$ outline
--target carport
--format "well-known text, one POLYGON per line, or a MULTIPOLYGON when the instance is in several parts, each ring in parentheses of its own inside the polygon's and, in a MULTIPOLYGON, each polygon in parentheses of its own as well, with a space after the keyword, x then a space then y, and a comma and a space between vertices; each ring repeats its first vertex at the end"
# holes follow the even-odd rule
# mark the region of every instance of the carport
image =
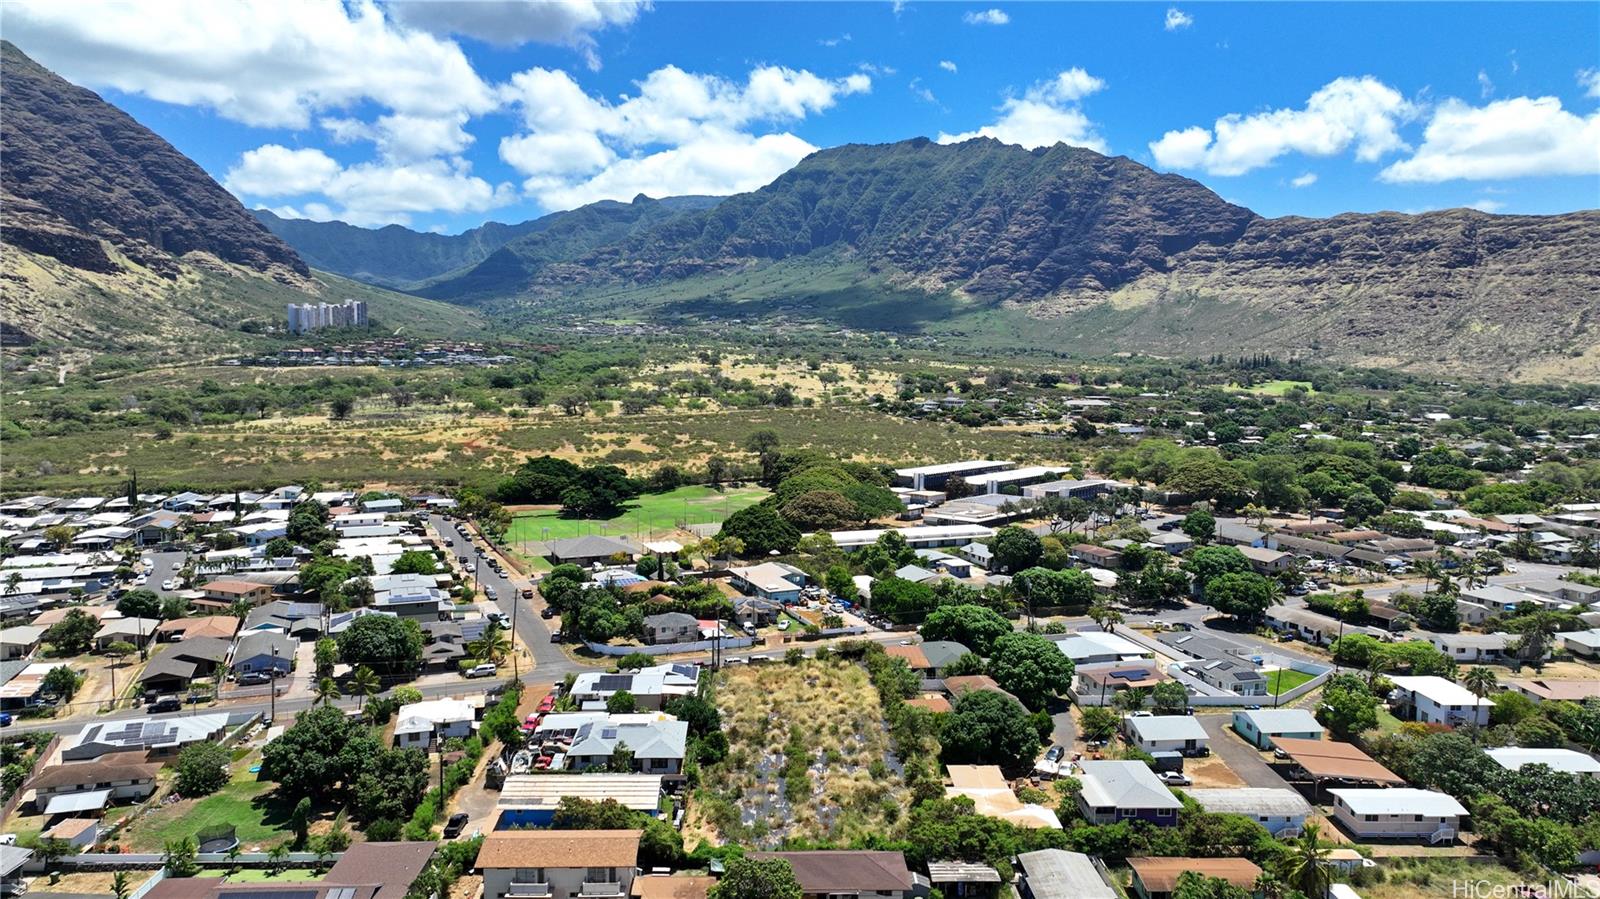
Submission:
POLYGON ((1403 785, 1405 781, 1351 743, 1285 737, 1273 739, 1273 745, 1284 752, 1309 777, 1313 785, 1312 800, 1319 800, 1325 781, 1334 780, 1389 785, 1403 785))

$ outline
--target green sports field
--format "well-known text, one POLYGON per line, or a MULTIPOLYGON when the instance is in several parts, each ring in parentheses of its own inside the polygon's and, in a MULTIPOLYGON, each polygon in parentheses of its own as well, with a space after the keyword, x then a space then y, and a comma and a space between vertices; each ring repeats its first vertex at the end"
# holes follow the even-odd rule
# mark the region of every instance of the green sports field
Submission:
POLYGON ((514 519, 506 539, 513 545, 537 541, 564 539, 588 534, 625 535, 641 539, 679 528, 684 524, 719 523, 731 513, 755 504, 767 496, 768 491, 759 487, 729 488, 720 491, 704 486, 690 486, 660 494, 646 494, 631 502, 623 514, 607 520, 587 520, 562 518, 555 509, 520 513, 514 519))

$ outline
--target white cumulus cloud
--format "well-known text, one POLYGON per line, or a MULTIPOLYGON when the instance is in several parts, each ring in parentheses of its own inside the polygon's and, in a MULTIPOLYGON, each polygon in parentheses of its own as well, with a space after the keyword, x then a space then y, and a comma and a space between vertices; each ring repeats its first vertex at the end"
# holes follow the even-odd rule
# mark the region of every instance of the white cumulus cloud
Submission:
POLYGON ((1020 97, 1008 97, 999 108, 999 116, 995 122, 972 131, 953 134, 941 133, 937 142, 947 144, 983 137, 994 138, 1004 143, 1021 145, 1030 149, 1062 142, 1103 152, 1107 152, 1107 146, 1097 132, 1094 124, 1077 104, 1084 98, 1105 88, 1105 82, 1080 68, 1073 68, 1061 72, 1053 79, 1033 85, 1020 97))
POLYGON ((955 62, 948 60, 942 60, 938 63, 938 67, 953 74, 958 72, 958 67, 955 62))
POLYGON ((1291 186, 1295 188, 1302 188, 1310 186, 1316 183, 1318 179, 1318 174, 1311 172, 1307 172, 1291 180, 1291 186))
POLYGON ((1288 152, 1312 156, 1330 156, 1354 147, 1357 159, 1370 162, 1407 147, 1398 131, 1399 124, 1414 117, 1417 110, 1398 91, 1369 76, 1338 78, 1313 93, 1303 109, 1279 109, 1248 115, 1230 114, 1216 120, 1211 129, 1198 126, 1168 132, 1148 145, 1157 163, 1167 168, 1198 169, 1214 175, 1239 175, 1270 164, 1288 152))
POLYGON ((1600 68, 1588 68, 1578 71, 1577 76, 1580 86, 1584 87, 1586 96, 1600 98, 1600 68))
POLYGON ((240 197, 266 198, 322 195, 341 207, 336 212, 331 204, 313 200, 298 208, 291 206, 274 208, 281 215, 327 220, 335 218, 357 225, 408 224, 413 214, 440 211, 454 212, 485 211, 514 201, 514 192, 510 185, 493 186, 483 179, 471 175, 467 164, 459 160, 426 160, 407 164, 361 163, 345 167, 318 149, 289 149, 273 143, 245 152, 224 177, 225 186, 240 197))
POLYGON ((308 148, 292 150, 281 145, 269 144, 245 152, 236 165, 229 170, 223 184, 235 194, 261 197, 294 196, 320 191, 340 170, 339 164, 320 149, 308 148))
POLYGON ((1188 28, 1193 24, 1194 20, 1192 16, 1175 7, 1167 9, 1164 20, 1165 30, 1170 32, 1188 28))
POLYGON ((1501 99, 1477 108, 1452 97, 1439 104, 1425 127, 1422 144, 1411 157, 1391 164, 1380 173, 1380 179, 1391 182, 1439 182, 1458 179, 1477 180, 1535 176, 1600 175, 1600 111, 1584 117, 1565 110, 1557 97, 1501 99))
POLYGON ((1008 13, 996 8, 991 8, 986 10, 966 12, 963 16, 963 21, 970 25, 990 25, 999 26, 1008 24, 1010 20, 1008 13))
POLYGON ((545 208, 560 209, 600 199, 628 200, 640 193, 655 196, 691 193, 727 194, 753 189, 768 182, 817 148, 792 134, 758 132, 828 110, 846 96, 871 91, 872 79, 862 71, 835 79, 775 65, 751 69, 743 83, 668 66, 653 71, 635 84, 636 90, 616 101, 588 93, 566 72, 538 67, 515 74, 501 95, 520 112, 523 131, 500 141, 500 158, 526 176, 523 188, 545 208))
POLYGON ((599 69, 600 61, 593 34, 609 27, 630 25, 650 5, 644 0, 398 0, 391 0, 388 7, 399 21, 437 34, 467 36, 498 46, 513 47, 532 42, 570 46, 580 52, 591 69, 599 69))

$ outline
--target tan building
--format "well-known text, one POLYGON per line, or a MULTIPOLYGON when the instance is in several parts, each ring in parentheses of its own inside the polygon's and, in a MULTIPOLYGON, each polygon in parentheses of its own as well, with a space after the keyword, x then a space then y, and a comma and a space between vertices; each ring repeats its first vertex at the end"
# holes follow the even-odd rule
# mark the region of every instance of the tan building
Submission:
POLYGON ((485 837, 475 864, 483 873, 483 899, 621 899, 630 895, 635 878, 640 830, 596 830, 580 831, 512 830, 491 832, 485 837))
POLYGON ((235 602, 244 601, 252 608, 260 606, 273 599, 273 589, 271 585, 236 579, 220 579, 209 582, 203 586, 204 596, 194 601, 195 606, 223 609, 231 608, 235 602))
POLYGON ((1168 899, 1176 888, 1179 877, 1186 872, 1193 872, 1205 877, 1222 879, 1257 896, 1256 883, 1263 870, 1248 859, 1233 857, 1211 858, 1161 857, 1134 857, 1126 860, 1132 872, 1131 889, 1141 899, 1168 899))

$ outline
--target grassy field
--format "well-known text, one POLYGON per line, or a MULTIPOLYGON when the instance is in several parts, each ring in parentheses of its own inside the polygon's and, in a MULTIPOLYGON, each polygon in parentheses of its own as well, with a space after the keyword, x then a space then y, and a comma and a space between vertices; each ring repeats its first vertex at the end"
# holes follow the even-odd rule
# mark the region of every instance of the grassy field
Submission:
POLYGON ((719 523, 731 513, 757 503, 769 493, 763 488, 728 488, 721 491, 702 486, 689 486, 661 494, 647 494, 628 504, 627 511, 618 516, 604 520, 583 520, 560 517, 556 510, 526 512, 516 515, 507 539, 514 544, 525 542, 562 539, 588 534, 628 535, 640 538, 676 529, 683 524, 719 523))
POLYGON ((249 852, 249 847, 278 841, 285 832, 292 809, 276 802, 268 795, 275 786, 270 782, 258 781, 245 763, 236 763, 232 781, 220 791, 198 800, 184 800, 161 807, 142 817, 127 833, 125 840, 135 852, 160 852, 168 841, 186 838, 215 825, 232 824, 241 844, 249 852))
POLYGON ((1269 692, 1274 695, 1283 693, 1293 689, 1313 679, 1313 675, 1291 669, 1280 668, 1269 673, 1267 677, 1269 692))
POLYGON ((1267 381, 1248 388, 1235 385, 1231 385, 1231 389, 1241 392, 1265 396, 1282 397, 1293 387, 1301 387, 1310 394, 1316 393, 1309 381, 1286 380, 1279 380, 1267 381))
POLYGON ((1527 879, 1497 863, 1487 863, 1460 858, 1444 857, 1425 858, 1383 858, 1380 867, 1358 879, 1353 885, 1364 899, 1443 899, 1461 896, 1510 896, 1509 887, 1527 883, 1527 879), (1382 877, 1382 882, 1375 882, 1378 876, 1382 877))

